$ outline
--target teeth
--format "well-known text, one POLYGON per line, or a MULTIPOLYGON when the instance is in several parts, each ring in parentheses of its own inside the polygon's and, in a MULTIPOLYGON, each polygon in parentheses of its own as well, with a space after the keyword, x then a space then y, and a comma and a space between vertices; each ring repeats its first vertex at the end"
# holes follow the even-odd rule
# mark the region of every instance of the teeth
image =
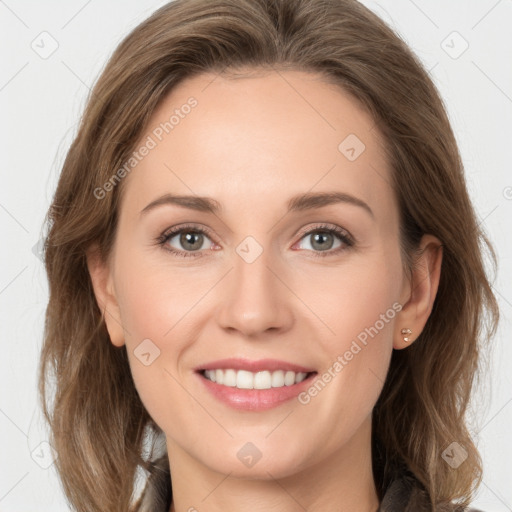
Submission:
POLYGON ((255 373, 243 370, 225 369, 217 369, 213 370, 204 370, 204 376, 211 381, 223 385, 240 389, 266 389, 287 386, 302 382, 306 377, 308 373, 302 372, 298 372, 278 370, 273 372, 267 371, 263 371, 255 373))

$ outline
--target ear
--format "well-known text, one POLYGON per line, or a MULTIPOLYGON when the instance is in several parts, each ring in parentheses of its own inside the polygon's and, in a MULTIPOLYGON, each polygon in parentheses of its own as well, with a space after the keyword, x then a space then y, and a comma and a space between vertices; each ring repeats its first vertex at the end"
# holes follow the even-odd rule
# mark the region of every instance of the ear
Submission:
POLYGON ((398 349, 406 348, 418 338, 424 328, 432 310, 439 284, 443 251, 441 241, 432 235, 424 235, 421 240, 410 280, 404 286, 401 303, 403 307, 396 319, 393 348, 398 349), (402 334, 402 329, 409 329, 411 333, 402 334), (408 341, 403 340, 408 337, 408 341))
POLYGON ((87 260, 87 265, 96 299, 106 325, 112 344, 118 347, 124 346, 124 332, 122 326, 119 306, 116 298, 112 273, 109 263, 103 260, 98 246, 95 244, 87 250, 86 256, 87 260))

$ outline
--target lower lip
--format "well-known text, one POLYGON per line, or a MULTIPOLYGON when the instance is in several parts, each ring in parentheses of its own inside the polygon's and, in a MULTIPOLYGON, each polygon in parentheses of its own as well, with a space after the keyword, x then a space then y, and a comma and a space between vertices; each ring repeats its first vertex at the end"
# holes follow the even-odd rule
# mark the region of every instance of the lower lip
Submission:
POLYGON ((285 386, 277 388, 261 389, 239 389, 235 387, 224 386, 209 380, 200 373, 196 373, 206 387, 217 399, 233 408, 242 410, 259 411, 267 410, 278 406, 294 398, 307 388, 311 383, 316 373, 311 374, 301 382, 290 386, 285 386))

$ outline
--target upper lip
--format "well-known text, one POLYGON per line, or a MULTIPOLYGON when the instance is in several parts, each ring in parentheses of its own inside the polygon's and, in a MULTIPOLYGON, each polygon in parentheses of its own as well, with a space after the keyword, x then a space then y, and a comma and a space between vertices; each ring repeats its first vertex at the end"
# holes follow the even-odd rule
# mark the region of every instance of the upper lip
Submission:
POLYGON ((315 370, 296 364, 274 359, 269 359, 251 360, 239 358, 229 358, 214 361, 204 364, 196 368, 196 371, 219 369, 225 369, 244 370, 252 372, 267 371, 274 371, 281 370, 307 373, 314 372, 315 370))

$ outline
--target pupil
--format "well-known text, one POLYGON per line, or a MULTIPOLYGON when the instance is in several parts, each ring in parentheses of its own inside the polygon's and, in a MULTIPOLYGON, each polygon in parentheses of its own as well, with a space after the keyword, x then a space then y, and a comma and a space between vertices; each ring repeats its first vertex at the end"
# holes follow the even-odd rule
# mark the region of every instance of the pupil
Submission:
POLYGON ((184 248, 195 249, 199 249, 202 245, 202 234, 200 233, 190 232, 181 235, 180 240, 181 243, 184 248), (196 238, 196 247, 194 247, 194 243, 193 239, 196 238), (197 240, 201 241, 199 242, 201 243, 197 244, 197 240))
POLYGON ((317 232, 313 237, 313 247, 315 247, 315 245, 319 240, 320 242, 319 248, 322 250, 327 250, 331 248, 332 246, 332 236, 330 233, 324 232, 317 232), (322 239, 324 239, 324 237, 331 237, 331 244, 327 244, 328 246, 327 248, 324 243, 322 243, 322 239))

